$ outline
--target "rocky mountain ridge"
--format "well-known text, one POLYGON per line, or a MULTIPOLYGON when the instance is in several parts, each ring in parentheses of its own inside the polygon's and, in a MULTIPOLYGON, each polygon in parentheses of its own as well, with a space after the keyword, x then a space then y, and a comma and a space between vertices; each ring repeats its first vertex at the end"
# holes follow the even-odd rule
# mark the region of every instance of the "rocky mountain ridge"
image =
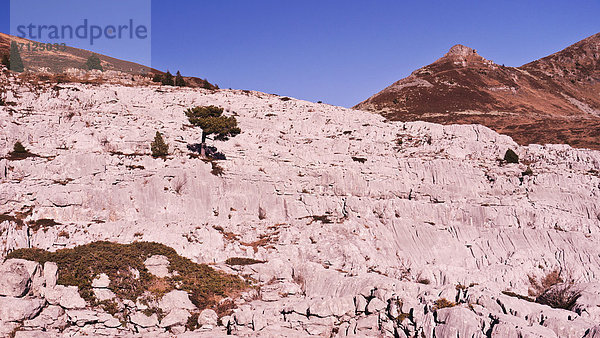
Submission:
POLYGON ((357 105, 355 108, 379 113, 391 120, 402 121, 426 121, 445 124, 468 124, 475 123, 485 125, 502 134, 510 135, 519 144, 564 143, 583 148, 600 149, 600 32, 570 46, 559 52, 519 67, 504 67, 482 57, 473 49, 460 45, 453 46, 447 54, 430 65, 420 68, 404 79, 400 80, 357 105))
MULTIPOLYGON (((84 334, 118 336, 162 335, 225 336, 228 332, 244 336, 463 336, 596 337, 600 332, 600 276, 600 152, 561 145, 522 145, 481 125, 443 125, 424 122, 391 122, 375 114, 251 91, 198 89, 152 86, 29 83, 4 71, 0 115, 0 215, 0 256, 19 248, 34 247, 53 251, 99 241, 126 243, 137 241, 159 242, 174 248, 178 254, 220 270, 256 280, 257 290, 236 298, 232 314, 218 318, 207 312, 193 333, 182 324, 187 313, 202 310, 164 307, 162 316, 146 313, 142 306, 126 304, 125 323, 80 300, 73 287, 53 285, 56 268, 27 261, 6 261, 1 269, 21 272, 15 282, 32 286, 15 293, 0 290, 0 314, 20 304, 25 308, 12 317, 2 316, 1 328, 22 337, 84 334), (243 133, 228 141, 214 143, 228 159, 220 161, 202 161, 186 147, 199 141, 200 132, 187 123, 183 110, 198 105, 218 105, 237 118, 243 133), (535 280, 546 280, 555 270, 572 277, 582 294, 570 309, 559 309, 534 302, 535 280), (150 157, 150 143, 158 130, 170 146, 170 154, 165 160, 150 157), (34 155, 21 160, 9 156, 18 140, 34 155), (518 153, 521 163, 509 164, 501 160, 508 148, 518 153), (227 264, 231 257, 251 258, 259 262, 249 265, 227 264), (57 293, 64 295, 65 305, 55 299, 57 293), (54 292, 37 294, 43 287, 54 292)), ((479 60, 469 49, 457 47, 451 57, 479 60)), ((99 275, 99 290, 112 284, 99 275)))

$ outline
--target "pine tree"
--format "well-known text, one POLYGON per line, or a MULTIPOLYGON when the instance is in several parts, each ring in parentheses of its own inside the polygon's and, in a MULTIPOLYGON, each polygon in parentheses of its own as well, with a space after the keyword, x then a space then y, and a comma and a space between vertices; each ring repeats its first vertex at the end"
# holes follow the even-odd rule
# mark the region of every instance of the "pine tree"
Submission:
POLYGON ((157 157, 164 157, 168 155, 168 144, 166 144, 163 138, 161 133, 157 131, 154 140, 151 144, 151 148, 152 156, 156 158, 157 157))
POLYGON ((86 62, 86 66, 88 70, 98 70, 103 71, 103 68, 101 64, 100 58, 95 54, 93 54, 89 56, 86 62))
POLYGON ((14 40, 11 44, 9 60, 10 65, 10 69, 15 72, 23 72, 24 70, 24 65, 20 54, 18 45, 14 40))
POLYGON ((168 85, 173 86, 174 84, 173 76, 168 70, 167 72, 162 79, 162 84, 164 85, 168 85))
POLYGON ((242 131, 237 125, 237 121, 236 118, 232 116, 230 117, 222 116, 223 112, 223 108, 214 106, 197 106, 197 107, 186 110, 185 113, 190 123, 195 126, 199 126, 202 130, 201 156, 205 156, 206 152, 206 140, 207 136, 213 134, 215 135, 214 139, 223 141, 236 136, 242 131))
POLYGON ((160 73, 155 73, 157 74, 154 74, 152 81, 157 83, 162 82, 162 77, 160 73))
POLYGON ((183 87, 186 86, 186 83, 184 79, 179 71, 177 71, 175 81, 175 86, 179 86, 183 87))

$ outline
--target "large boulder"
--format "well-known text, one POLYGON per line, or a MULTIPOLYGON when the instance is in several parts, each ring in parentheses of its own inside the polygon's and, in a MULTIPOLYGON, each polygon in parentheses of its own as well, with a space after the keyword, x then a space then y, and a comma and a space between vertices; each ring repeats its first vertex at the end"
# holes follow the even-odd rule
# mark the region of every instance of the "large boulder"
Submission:
POLYGON ((209 309, 206 309, 202 311, 198 317, 198 323, 201 327, 212 326, 212 327, 217 326, 218 317, 217 313, 213 310, 209 309))
POLYGON ((163 296, 159 303, 159 308, 163 311, 167 313, 174 309, 181 309, 192 310, 196 309, 195 305, 190 300, 187 292, 179 290, 173 290, 163 296))
POLYGON ((169 276, 169 272, 168 268, 170 263, 167 257, 160 255, 153 255, 147 259, 144 263, 148 271, 152 274, 160 278, 169 276))
POLYGON ((86 302, 80 295, 77 286, 69 286, 57 285, 53 288, 45 290, 45 296, 49 303, 55 305, 59 305, 67 309, 80 309, 86 307, 86 302))
POLYGON ((159 326, 163 328, 167 328, 169 327, 185 325, 191 315, 190 312, 184 309, 173 309, 170 313, 161 320, 159 326))
POLYGON ((25 295, 29 290, 31 283, 31 277, 34 275, 38 268, 39 264, 21 259, 8 259, 0 267, 0 296, 21 297, 25 295))
POLYGON ((136 313, 130 316, 130 322, 143 328, 156 327, 159 323, 158 318, 156 314, 152 314, 151 316, 148 316, 142 313, 138 312, 136 312, 136 313))
POLYGON ((0 320, 3 322, 10 322, 31 319, 39 314, 46 302, 42 299, 36 298, 27 299, 27 298, 0 297, 0 320))

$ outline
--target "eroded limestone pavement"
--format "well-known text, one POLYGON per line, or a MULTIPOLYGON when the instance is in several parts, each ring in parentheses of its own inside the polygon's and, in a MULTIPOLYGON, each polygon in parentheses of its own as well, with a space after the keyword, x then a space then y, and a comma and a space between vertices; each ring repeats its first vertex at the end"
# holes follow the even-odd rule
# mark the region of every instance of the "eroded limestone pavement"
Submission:
MULTIPOLYGON (((222 318, 207 310, 199 318, 202 329, 184 333, 190 309, 187 295, 170 295, 178 301, 164 300, 166 318, 144 316, 137 304, 127 304, 131 314, 125 323, 87 306, 73 287, 56 285, 56 265, 10 260, 2 265, 0 292, 0 325, 6 334, 18 327, 17 336, 98 335, 225 335, 229 333, 250 336, 371 336, 480 337, 491 336, 554 337, 598 337, 600 333, 600 203, 600 152, 555 145, 520 147, 509 138, 480 125, 447 126, 425 123, 391 123, 370 113, 250 91, 104 85, 22 83, 4 73, 1 81, 7 106, 0 106, 0 154, 7 155, 17 140, 38 156, 19 161, 0 159, 0 213, 13 214, 31 209, 27 220, 52 219, 59 224, 34 231, 8 218, 0 224, 2 258, 12 250, 29 246, 52 250, 103 240, 127 243, 138 240, 161 242, 199 263, 210 263, 225 271, 255 278, 261 286, 259 293, 241 297, 232 315, 222 318), (200 131, 187 125, 183 110, 198 105, 217 105, 236 115, 243 133, 228 141, 214 143, 228 158, 217 163, 225 170, 221 176, 211 174, 211 164, 190 156, 186 146, 200 141, 200 131), (572 311, 557 309, 515 297, 528 294, 530 276, 541 277, 554 270, 570 271, 582 293, 572 311), (165 160, 149 157, 149 145, 156 131, 163 133, 172 154, 165 160), (266 263, 231 267, 223 263, 228 257, 250 257, 266 263), (508 164, 498 161, 510 147, 521 157, 521 164, 508 164), (457 305, 450 307, 438 306, 441 298, 457 305), (533 175, 523 175, 529 165, 533 175)), ((99 275, 98 293, 111 297, 99 275)))

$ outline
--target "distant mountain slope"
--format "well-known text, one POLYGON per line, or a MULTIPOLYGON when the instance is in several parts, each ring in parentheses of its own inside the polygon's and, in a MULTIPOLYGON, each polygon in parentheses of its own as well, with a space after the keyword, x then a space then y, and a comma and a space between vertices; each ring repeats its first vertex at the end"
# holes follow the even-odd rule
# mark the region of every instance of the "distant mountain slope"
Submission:
MULTIPOLYGON (((55 51, 33 52, 23 49, 21 53, 26 69, 35 71, 42 67, 47 68, 50 72, 57 73, 61 73, 70 68, 83 68, 88 57, 93 53, 87 50, 70 47, 66 47, 66 51, 55 51)), ((139 64, 96 53, 100 59, 104 70, 110 70, 133 74, 164 74, 164 72, 139 64)), ((33 41, 1 33, 0 34, 0 56, 9 53, 11 40, 24 43, 32 43, 33 41)), ((206 80, 194 77, 185 77, 188 84, 193 87, 201 87, 216 88, 206 80)))
POLYGON ((509 135, 520 144, 541 143, 567 143, 573 146, 600 149, 600 32, 559 52, 519 67, 504 67, 482 57, 473 49, 460 45, 453 46, 448 53, 433 63, 415 71, 410 76, 391 85, 355 107, 379 113, 392 120, 412 121, 421 120, 445 124, 463 124, 476 123, 485 125, 501 133, 509 135))

